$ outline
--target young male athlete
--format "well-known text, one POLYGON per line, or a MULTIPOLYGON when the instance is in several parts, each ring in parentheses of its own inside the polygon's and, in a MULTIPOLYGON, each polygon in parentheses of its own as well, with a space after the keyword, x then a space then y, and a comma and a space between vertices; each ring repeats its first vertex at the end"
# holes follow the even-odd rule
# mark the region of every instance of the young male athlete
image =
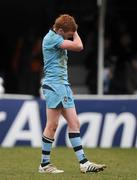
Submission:
POLYGON ((78 26, 77 25, 74 18, 67 14, 63 14, 65 15, 61 15, 56 19, 52 29, 47 33, 43 40, 42 46, 44 62, 44 77, 42 83, 43 93, 45 97, 46 101, 46 105, 47 121, 46 126, 43 133, 42 142, 42 154, 41 163, 39 167, 39 173, 61 173, 65 171, 59 169, 50 163, 50 154, 54 137, 58 123, 61 113, 66 120, 68 125, 68 133, 70 141, 75 152, 77 158, 80 164, 80 171, 84 173, 89 172, 98 172, 104 170, 105 165, 97 164, 89 161, 86 157, 81 143, 80 132, 80 126, 75 107, 72 92, 68 81, 67 66, 68 57, 67 56, 67 50, 80 52, 79 51, 83 50, 83 45, 81 39, 78 34, 77 31, 78 26), (71 38, 73 40, 68 40, 71 38))

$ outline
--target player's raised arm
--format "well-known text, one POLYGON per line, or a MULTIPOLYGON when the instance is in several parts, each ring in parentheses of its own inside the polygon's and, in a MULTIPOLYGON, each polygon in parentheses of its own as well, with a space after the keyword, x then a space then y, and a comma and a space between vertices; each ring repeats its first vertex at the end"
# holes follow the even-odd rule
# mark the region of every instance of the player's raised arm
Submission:
POLYGON ((65 49, 73 51, 79 51, 83 50, 83 44, 80 37, 77 32, 78 31, 74 32, 73 33, 73 40, 72 41, 70 40, 64 40, 62 44, 59 46, 63 49, 65 49))

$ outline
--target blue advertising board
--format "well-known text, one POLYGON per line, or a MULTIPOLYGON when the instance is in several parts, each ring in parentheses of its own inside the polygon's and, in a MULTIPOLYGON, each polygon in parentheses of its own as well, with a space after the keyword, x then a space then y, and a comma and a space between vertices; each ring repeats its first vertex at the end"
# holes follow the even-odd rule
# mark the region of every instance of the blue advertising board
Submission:
MULTIPOLYGON (((108 99, 102 98, 104 99, 76 99, 75 102, 79 120, 81 125, 80 131, 81 131, 82 144, 86 147, 101 147, 105 148, 116 147, 128 148, 133 147, 137 147, 137 99, 108 99)), ((4 99, 0 99, 0 145, 3 147, 11 147, 19 145, 28 145, 34 147, 41 147, 41 140, 42 132, 46 123, 46 116, 45 107, 46 109, 45 101, 41 99, 4 99)), ((59 126, 56 132, 54 146, 71 146, 68 137, 67 124, 64 118, 60 116, 59 126)))

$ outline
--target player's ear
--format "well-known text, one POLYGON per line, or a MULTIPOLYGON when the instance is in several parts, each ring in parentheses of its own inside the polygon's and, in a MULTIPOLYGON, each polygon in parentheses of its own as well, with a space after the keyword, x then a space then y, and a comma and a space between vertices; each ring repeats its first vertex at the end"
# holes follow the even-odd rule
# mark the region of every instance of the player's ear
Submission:
POLYGON ((58 34, 62 34, 60 35, 64 34, 64 32, 62 28, 59 28, 58 30, 58 34))

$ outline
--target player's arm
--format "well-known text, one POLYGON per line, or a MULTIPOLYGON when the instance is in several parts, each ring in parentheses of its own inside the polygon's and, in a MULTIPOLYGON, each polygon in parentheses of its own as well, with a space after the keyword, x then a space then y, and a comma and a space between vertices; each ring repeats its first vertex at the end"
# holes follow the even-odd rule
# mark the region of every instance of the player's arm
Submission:
POLYGON ((78 52, 82 50, 83 50, 83 44, 80 37, 76 31, 73 36, 73 40, 64 40, 62 44, 61 43, 60 48, 65 49, 72 51, 78 51, 78 52))

